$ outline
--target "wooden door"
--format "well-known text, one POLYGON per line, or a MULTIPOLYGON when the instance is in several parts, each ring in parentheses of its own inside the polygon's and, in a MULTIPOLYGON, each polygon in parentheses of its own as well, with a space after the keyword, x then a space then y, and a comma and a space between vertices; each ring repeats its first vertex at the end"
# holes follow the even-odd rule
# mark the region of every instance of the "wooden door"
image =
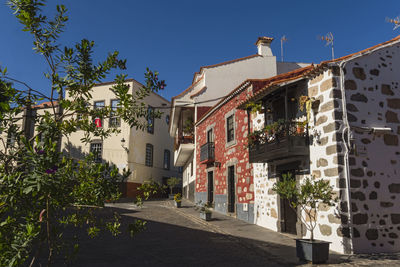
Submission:
MULTIPOLYGON (((281 199, 281 209, 283 222, 284 222, 282 231, 285 232, 293 234, 297 234, 296 226, 297 222, 297 211, 290 207, 289 200, 285 199, 281 199)), ((295 179, 295 175, 294 171, 287 171, 283 173, 288 173, 288 172, 292 173, 292 175, 291 179, 295 179)), ((282 179, 282 175, 280 178, 282 179)))
POLYGON ((209 171, 211 172, 208 172, 208 198, 207 200, 209 204, 213 203, 214 189, 213 175, 213 171, 209 171))

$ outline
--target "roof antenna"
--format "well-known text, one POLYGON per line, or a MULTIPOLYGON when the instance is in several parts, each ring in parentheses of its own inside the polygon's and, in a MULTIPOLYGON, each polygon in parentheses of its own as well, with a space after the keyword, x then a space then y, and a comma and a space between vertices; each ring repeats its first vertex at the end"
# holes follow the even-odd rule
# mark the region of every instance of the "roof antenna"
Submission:
POLYGON ((318 39, 324 41, 326 41, 326 45, 325 46, 331 45, 332 51, 332 60, 334 60, 334 38, 332 33, 330 32, 328 33, 324 36, 318 36, 318 39))
POLYGON ((283 50, 283 43, 288 41, 288 40, 285 35, 281 37, 281 59, 282 63, 284 61, 283 50))
POLYGON ((386 17, 385 21, 391 23, 395 25, 393 29, 394 30, 395 30, 400 27, 400 21, 399 16, 395 17, 397 18, 391 19, 387 17, 386 17))

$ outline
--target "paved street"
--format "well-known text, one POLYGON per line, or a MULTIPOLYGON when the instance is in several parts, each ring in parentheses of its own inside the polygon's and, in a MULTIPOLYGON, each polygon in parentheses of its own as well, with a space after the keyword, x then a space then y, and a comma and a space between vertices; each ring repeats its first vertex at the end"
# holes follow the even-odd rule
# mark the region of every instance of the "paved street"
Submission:
MULTIPOLYGON (((204 222, 198 218, 198 212, 194 210, 191 203, 185 201, 182 209, 177 209, 172 206, 172 201, 148 201, 141 209, 128 202, 108 205, 111 206, 103 211, 111 214, 114 209, 123 214, 123 223, 124 227, 135 218, 147 220, 147 229, 136 235, 132 240, 127 234, 123 234, 116 238, 107 233, 96 239, 85 238, 81 243, 81 248, 76 262, 71 266, 195 266, 308 266, 309 264, 299 263, 296 257, 293 237, 284 235, 253 225, 242 222, 233 218, 214 213, 214 220, 210 222, 204 222)), ((348 256, 333 254, 326 266, 374 266, 378 265, 389 266, 400 266, 400 254, 381 256, 348 256)))

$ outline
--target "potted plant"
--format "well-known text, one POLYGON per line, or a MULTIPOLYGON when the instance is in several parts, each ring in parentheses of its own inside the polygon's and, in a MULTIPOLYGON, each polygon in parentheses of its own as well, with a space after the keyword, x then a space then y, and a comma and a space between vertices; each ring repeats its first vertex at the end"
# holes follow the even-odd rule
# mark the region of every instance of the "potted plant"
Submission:
POLYGON ((206 203, 201 201, 201 200, 197 203, 196 204, 196 211, 197 209, 200 213, 200 218, 206 221, 210 221, 212 216, 212 211, 209 209, 212 208, 212 204, 210 203, 206 203))
POLYGON ((305 95, 301 95, 299 98, 299 107, 300 111, 304 111, 304 105, 306 108, 307 121, 309 121, 310 117, 311 110, 314 102, 315 102, 315 98, 314 97, 310 97, 305 95))
POLYGON ((262 113, 264 110, 263 111, 262 103, 261 103, 250 102, 245 105, 245 109, 249 110, 252 114, 254 114, 258 112, 258 113, 262 113))
POLYGON ((179 193, 175 194, 174 197, 175 207, 179 208, 181 207, 182 199, 182 195, 179 193))
POLYGON ((169 199, 173 199, 174 197, 173 192, 173 188, 178 185, 180 184, 181 179, 176 177, 171 177, 167 180, 167 184, 170 190, 169 199))
POLYGON ((258 145, 258 144, 262 143, 263 139, 263 131, 261 130, 256 130, 254 131, 248 135, 248 146, 251 148, 258 145))
POLYGON ((183 124, 183 131, 185 136, 193 136, 194 134, 194 124, 193 117, 188 117, 183 124))
POLYGON ((317 180, 306 178, 304 179, 303 183, 298 185, 295 179, 293 179, 291 173, 281 175, 282 179, 274 184, 273 190, 277 192, 281 198, 289 200, 290 207, 294 209, 298 217, 306 227, 306 228, 310 233, 310 239, 296 239, 296 245, 297 257, 301 260, 309 261, 313 263, 320 263, 328 261, 329 251, 329 246, 330 242, 322 241, 314 239, 314 230, 316 226, 317 212, 318 205, 323 204, 331 206, 337 201, 333 199, 334 194, 330 185, 329 182, 321 179, 317 180), (303 211, 307 216, 302 216, 303 211), (297 212, 297 208, 299 208, 299 212, 297 212))
POLYGON ((308 122, 309 121, 306 120, 302 121, 297 121, 297 123, 296 121, 297 127, 296 131, 298 135, 302 135, 304 132, 304 130, 308 122))

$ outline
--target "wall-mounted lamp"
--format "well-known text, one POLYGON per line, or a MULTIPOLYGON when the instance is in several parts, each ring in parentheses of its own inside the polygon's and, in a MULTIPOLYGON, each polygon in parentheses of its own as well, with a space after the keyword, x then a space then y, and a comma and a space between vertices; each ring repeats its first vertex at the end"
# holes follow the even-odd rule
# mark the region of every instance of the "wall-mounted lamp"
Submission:
POLYGON ((126 147, 125 146, 125 140, 123 137, 121 140, 121 145, 124 150, 128 153, 129 153, 129 149, 126 147))

